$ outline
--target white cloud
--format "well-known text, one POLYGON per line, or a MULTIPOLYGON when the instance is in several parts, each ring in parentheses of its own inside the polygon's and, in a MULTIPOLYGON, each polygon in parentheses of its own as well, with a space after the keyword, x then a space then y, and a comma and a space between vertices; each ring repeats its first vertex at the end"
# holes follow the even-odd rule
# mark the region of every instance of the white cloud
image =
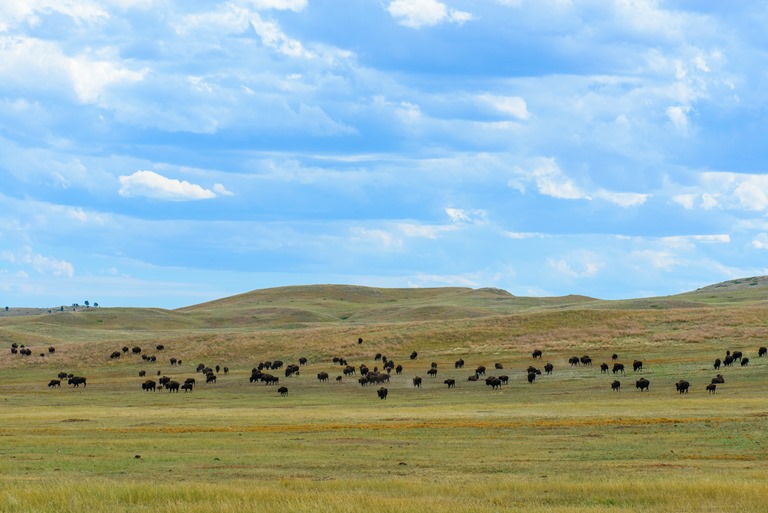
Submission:
POLYGON ((214 185, 212 189, 217 195, 222 196, 234 196, 234 193, 226 189, 224 185, 218 183, 214 184, 214 185))
POLYGON ((689 121, 688 114, 690 110, 690 106, 677 105, 679 106, 671 106, 666 109, 667 116, 672 122, 676 129, 683 134, 687 134, 689 130, 689 121))
MULTIPOLYGON (((69 262, 48 257, 39 254, 35 254, 30 247, 26 247, 18 251, 8 251, 0 252, 0 259, 16 265, 28 265, 39 274, 44 275, 74 277, 74 266, 69 262)), ((18 273, 22 273, 26 276, 26 272, 22 270, 18 273)))
POLYGON ((530 114, 527 109, 526 101, 522 97, 512 96, 498 96, 487 94, 479 96, 479 99, 499 112, 510 115, 521 120, 525 120, 529 118, 530 114))
POLYGON ((461 287, 466 287, 475 288, 481 286, 477 281, 465 276, 457 275, 440 275, 422 274, 420 273, 413 279, 409 281, 408 286, 417 288, 428 287, 444 287, 448 286, 461 287))
POLYGON ((542 233, 532 232, 512 232, 506 231, 501 234, 508 238, 519 240, 527 239, 532 238, 546 238, 550 236, 542 233))
POLYGON ((672 196, 672 201, 680 205, 685 209, 690 210, 694 208, 697 195, 693 194, 681 194, 672 196))
POLYGON ((4 32, 20 24, 35 26, 39 24, 41 15, 49 15, 53 13, 66 16, 70 18, 77 23, 92 23, 98 20, 108 18, 108 13, 101 8, 97 3, 88 1, 56 0, 15 0, 0 2, 0 32, 4 32))
POLYGON ((418 238, 437 239, 442 232, 446 231, 446 227, 430 225, 421 225, 410 223, 403 223, 398 225, 399 228, 406 237, 418 238))
POLYGON ((362 227, 353 227, 351 230, 353 242, 359 243, 366 247, 373 245, 379 249, 392 250, 400 249, 402 246, 402 241, 393 236, 390 232, 378 229, 370 229, 362 227))
POLYGON ((130 175, 119 176, 120 187, 119 194, 126 197, 142 196, 154 199, 173 201, 184 201, 210 199, 216 197, 217 193, 190 182, 167 178, 151 171, 138 171, 130 175))
POLYGON ((564 174, 553 159, 544 159, 542 163, 531 172, 533 178, 540 193, 544 195, 550 196, 561 199, 591 199, 591 197, 583 191, 571 180, 564 174))
POLYGON ((274 9, 275 10, 290 10, 296 12, 301 12, 307 5, 307 0, 243 0, 244 3, 258 10, 274 9))
POLYGON ((630 207, 642 205, 647 201, 649 194, 631 193, 623 193, 607 191, 601 189, 595 193, 595 196, 620 206, 623 207, 630 207))
POLYGON ((387 9, 391 16, 398 20, 401 25, 411 28, 419 28, 425 26, 433 26, 445 22, 462 24, 472 19, 472 15, 470 13, 448 8, 445 4, 436 0, 392 0, 387 9))
POLYGON ((571 278, 587 278, 594 277, 603 266, 596 255, 587 251, 571 256, 569 260, 564 258, 560 259, 549 258, 547 262, 550 267, 557 272, 571 278))
POLYGON ((707 243, 730 243, 731 241, 729 234, 712 234, 710 235, 698 235, 676 236, 664 237, 660 239, 665 242, 670 242, 676 245, 678 243, 698 242, 707 243))
POLYGON ((763 232, 756 235, 752 241, 752 247, 756 249, 761 249, 768 250, 768 233, 763 232))
POLYGON ((639 250, 632 253, 633 257, 641 260, 655 269, 664 270, 668 271, 675 267, 683 264, 683 261, 673 254, 665 251, 639 250))
POLYGON ((483 224, 487 221, 487 213, 485 210, 477 209, 471 209, 445 208, 446 213, 454 223, 460 223, 483 224))

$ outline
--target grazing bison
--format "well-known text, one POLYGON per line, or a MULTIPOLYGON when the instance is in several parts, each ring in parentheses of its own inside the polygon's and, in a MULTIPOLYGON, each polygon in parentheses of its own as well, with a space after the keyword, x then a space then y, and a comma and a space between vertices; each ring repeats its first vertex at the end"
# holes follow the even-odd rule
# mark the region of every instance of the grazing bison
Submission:
POLYGON ((455 369, 459 369, 463 368, 464 364, 465 363, 463 359, 460 359, 456 361, 454 365, 455 367, 455 369))
POLYGON ((758 351, 758 357, 762 357, 766 355, 767 352, 768 354, 768 348, 764 347, 760 347, 758 351))
MULTIPOLYGON (((206 368, 205 364, 201 363, 199 364, 198 364, 196 368, 196 372, 200 372, 204 369, 206 368)), ((262 368, 258 369, 261 370, 261 369, 262 368)))
POLYGON ((614 391, 620 391, 621 384, 620 381, 616 380, 614 380, 611 385, 611 389, 614 391))
POLYGON ((206 375, 206 384, 209 383, 216 383, 217 378, 215 374, 211 373, 206 375))
POLYGON ((142 390, 147 391, 155 391, 156 389, 157 383, 153 380, 145 380, 147 381, 143 382, 141 386, 142 390))
POLYGON ((592 360, 589 356, 585 355, 580 358, 580 360, 581 364, 587 366, 591 366, 592 362, 592 360))
POLYGON ((444 384, 446 384, 448 388, 454 388, 455 386, 455 379, 446 379, 444 382, 444 384))
POLYGON ((533 359, 541 359, 542 357, 542 351, 538 349, 537 349, 533 351, 532 354, 533 359))
POLYGON ((737 360, 741 360, 742 358, 742 351, 734 351, 732 354, 734 361, 737 360))
POLYGON ((172 356, 169 360, 170 364, 172 365, 176 365, 177 361, 177 358, 173 357, 172 356))
POLYGON ((612 357, 612 361, 617 361, 618 359, 618 355, 615 353, 613 353, 611 359, 612 357))
POLYGON ((553 368, 554 368, 552 364, 551 363, 547 363, 546 365, 545 363, 544 369, 547 375, 548 374, 552 374, 553 368))
POLYGON ((146 375, 146 371, 144 370, 140 370, 138 374, 140 378, 141 377, 145 377, 146 375))
POLYGON ((715 359, 715 360, 713 365, 715 370, 719 370, 720 367, 722 362, 721 361, 719 358, 715 359))
POLYGON ((527 379, 529 384, 533 384, 536 378, 536 375, 538 375, 534 372, 529 372, 527 376, 527 379))
POLYGON ((110 355, 111 360, 112 359, 115 359, 120 358, 121 354, 119 351, 113 351, 110 355))
POLYGON ((305 357, 300 357, 299 360, 299 365, 303 366, 307 364, 308 363, 308 359, 305 357))
POLYGON ((356 375, 356 371, 354 366, 350 366, 348 365, 343 370, 343 374, 346 376, 356 375))
POLYGON ((57 376, 60 379, 66 379, 68 376, 69 375, 65 372, 59 372, 57 376))
POLYGON ((500 375, 498 378, 500 381, 502 385, 504 385, 508 384, 509 378, 507 375, 500 375))
POLYGON ((411 360, 415 360, 417 358, 418 354, 416 351, 413 351, 409 356, 411 360))
POLYGON ((677 391, 681 394, 687 394, 690 386, 689 382, 684 380, 680 380, 675 384, 676 388, 677 391))
POLYGON ((51 354, 55 353, 56 350, 55 347, 51 346, 48 348, 48 352, 51 354))
POLYGON ((181 385, 181 389, 182 389, 186 392, 184 393, 190 392, 192 391, 194 387, 193 384, 184 382, 186 383, 181 385))
POLYGON ((748 365, 749 363, 749 358, 746 357, 741 359, 741 364, 739 364, 743 367, 748 365))
POLYGON ((382 357, 382 355, 381 353, 377 353, 374 357, 375 362, 376 361, 380 361, 382 357))
POLYGON ((538 369, 532 366, 529 366, 527 369, 527 373, 534 373, 538 375, 542 374, 540 373, 542 372, 538 369))
POLYGON ((486 374, 486 369, 484 366, 480 366, 476 369, 475 373, 480 376, 481 376, 486 374))
POLYGON ((615 363, 612 370, 613 374, 615 374, 619 372, 623 374, 625 373, 625 369, 624 364, 619 363, 615 363))
POLYGON ((128 353, 129 351, 129 350, 128 346, 124 346, 121 348, 123 353, 128 353))
POLYGON ((711 383, 714 384, 720 384, 724 383, 724 377, 720 374, 719 374, 714 378, 712 378, 711 383))
POLYGON ((357 342, 358 344, 362 344, 363 342, 363 338, 361 337, 359 338, 358 338, 357 342))
POLYGON ((723 365, 727 367, 731 366, 733 364, 734 360, 734 359, 731 355, 727 355, 723 361, 723 365))
POLYGON ((284 386, 282 386, 277 389, 278 393, 282 396, 286 396, 288 393, 288 388, 284 386))
POLYGON ((601 374, 603 373, 607 373, 609 369, 609 365, 606 363, 602 363, 600 366, 601 374))
POLYGON ((438 372, 436 368, 430 368, 427 372, 428 376, 431 377, 436 377, 437 373, 438 372))
POLYGON ((490 377, 486 379, 486 384, 487 386, 491 386, 492 390, 500 389, 502 384, 500 379, 496 377, 490 377))
POLYGON ((159 344, 157 345, 156 346, 156 350, 160 351, 164 350, 164 345, 160 344, 159 344))
POLYGON ((640 378, 640 379, 636 381, 636 388, 640 390, 641 392, 645 390, 649 390, 649 386, 650 382, 645 378, 640 378))
POLYGON ((81 383, 85 388, 87 384, 86 382, 86 379, 87 378, 83 377, 74 376, 68 380, 68 385, 73 385, 76 389, 81 383))
POLYGON ((420 388, 422 384, 422 378, 417 376, 413 378, 413 386, 417 388, 420 388))
POLYGON ((643 368, 643 362, 638 360, 634 360, 633 363, 633 371, 637 372, 635 371, 642 370, 643 368))
POLYGON ((569 359, 568 361, 571 366, 578 366, 580 362, 580 361, 579 357, 575 356, 574 356, 570 358, 569 359))
POLYGON ((180 387, 180 383, 176 381, 169 381, 165 386, 165 388, 167 388, 169 392, 174 392, 178 393, 180 387))
POLYGON ((713 394, 717 391, 716 390, 717 385, 713 383, 706 386, 706 390, 711 394, 713 394))
POLYGON ((388 393, 388 389, 384 387, 381 387, 377 392, 378 397, 383 400, 387 398, 388 393))
POLYGON ((48 387, 50 388, 59 387, 60 389, 61 381, 58 379, 53 379, 48 383, 48 387))
POLYGON ((329 381, 329 376, 327 372, 321 372, 317 374, 317 378, 320 382, 329 381))
POLYGON ((132 348, 131 351, 133 354, 141 354, 142 351, 140 347, 138 346, 136 346, 132 348))
POLYGON ((403 369, 402 365, 398 364, 395 368, 395 371, 397 375, 400 375, 402 373, 403 369))

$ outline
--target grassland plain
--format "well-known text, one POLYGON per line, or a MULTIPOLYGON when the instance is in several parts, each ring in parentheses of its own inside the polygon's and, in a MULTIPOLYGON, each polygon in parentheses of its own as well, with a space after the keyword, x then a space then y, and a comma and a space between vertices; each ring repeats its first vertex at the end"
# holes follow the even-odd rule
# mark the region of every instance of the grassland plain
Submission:
POLYGON ((756 357, 768 331, 768 312, 758 288, 701 289, 688 298, 660 298, 631 302, 603 302, 580 297, 537 299, 512 297, 500 291, 367 289, 356 287, 309 287, 262 291, 175 311, 99 308, 84 311, 0 318, 0 340, 8 349, 14 341, 35 348, 31 357, 0 353, 0 512, 125 511, 180 512, 300 512, 373 510, 387 512, 503 511, 550 512, 709 511, 764 512, 768 480, 768 358, 756 357), (380 352, 404 366, 403 375, 392 375, 387 401, 349 376, 335 382, 342 369, 331 358, 344 357, 353 365, 381 366, 373 355, 380 352), (231 368, 213 384, 199 383, 192 393, 142 392, 138 372, 200 378, 194 367, 200 362, 231 368), (264 359, 296 362, 301 355, 310 359, 299 376, 279 377, 290 393, 282 398, 273 387, 248 382, 251 368, 264 359), (511 381, 499 390, 466 379, 479 364, 491 369, 499 362, 511 381), (88 387, 49 389, 46 385, 60 370, 88 377, 88 387), (712 360, 738 348, 752 363, 713 371, 712 360), (114 361, 108 355, 125 344, 158 356, 154 364, 129 353, 114 361), (528 385, 525 368, 550 361, 556 369, 528 385), (599 372, 614 352, 628 368, 626 375, 599 372), (718 371, 726 378, 714 395, 703 390, 718 371), (592 367, 567 365, 569 356, 591 355, 592 367), (673 384, 680 379, 691 381, 691 393, 678 395, 673 384), (641 375, 652 381, 649 392, 640 392, 633 386, 641 375), (320 383, 315 375, 322 370, 331 373, 331 383, 320 383), (633 359, 643 360, 643 372, 631 371, 633 359), (432 362, 437 363, 437 378, 425 375, 432 362), (536 347, 545 353, 541 362, 530 357, 536 347), (424 377, 422 389, 411 386, 416 375, 424 377), (621 392, 610 391, 614 378, 622 383, 621 392), (449 377, 458 381, 454 390, 442 384, 449 377), (169 365, 169 357, 182 358, 182 366, 169 365), (453 368, 458 357, 466 361, 464 369, 453 368))

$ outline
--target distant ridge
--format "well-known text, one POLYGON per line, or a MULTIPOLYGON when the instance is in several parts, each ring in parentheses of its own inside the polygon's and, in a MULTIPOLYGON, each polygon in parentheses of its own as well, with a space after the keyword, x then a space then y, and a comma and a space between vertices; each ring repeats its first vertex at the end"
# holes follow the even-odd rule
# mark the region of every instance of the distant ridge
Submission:
POLYGON ((746 289, 754 287, 763 287, 768 286, 768 276, 755 276, 757 277, 752 277, 730 280, 710 285, 697 289, 697 291, 729 290, 742 289, 746 289))

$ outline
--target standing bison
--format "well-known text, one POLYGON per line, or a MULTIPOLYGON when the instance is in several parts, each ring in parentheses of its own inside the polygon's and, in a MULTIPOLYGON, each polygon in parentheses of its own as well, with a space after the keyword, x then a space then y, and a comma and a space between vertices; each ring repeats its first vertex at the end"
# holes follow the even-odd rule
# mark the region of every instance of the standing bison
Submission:
POLYGON ((637 372, 635 371, 642 370, 643 368, 643 362, 638 360, 634 360, 633 363, 633 371, 637 372))
POLYGON ((317 374, 317 378, 320 382, 329 381, 329 376, 327 372, 321 372, 317 374))
POLYGON ((288 388, 284 386, 282 386, 277 389, 278 393, 282 396, 286 396, 288 393, 288 388))
POLYGON ((417 388, 420 388, 422 384, 422 378, 417 376, 413 378, 413 386, 417 388))
POLYGON ((602 363, 600 366, 601 374, 603 373, 607 373, 609 369, 609 365, 606 363, 602 363))
POLYGON ((716 389, 717 385, 713 383, 706 386, 706 390, 711 394, 712 394, 716 393, 716 389))
POLYGON ((690 386, 689 382, 685 380, 679 380, 675 385, 678 392, 678 393, 683 394, 687 394, 690 386))
POLYGON ((454 365, 455 365, 455 369, 459 369, 463 368, 464 364, 465 363, 463 359, 460 359, 456 361, 454 365))
POLYGON ((387 398, 388 393, 388 389, 384 387, 381 387, 377 392, 378 397, 383 400, 387 398))
POLYGON ((57 387, 60 388, 61 382, 59 379, 53 379, 48 383, 48 387, 51 388, 57 387))
POLYGON ((553 368, 554 368, 553 365, 554 364, 548 363, 544 366, 545 373, 549 375, 552 374, 553 368))
POLYGON ((575 356, 574 356, 570 358, 569 359, 568 361, 571 366, 578 366, 580 362, 580 361, 579 357, 575 356))
POLYGON ((764 347, 760 347, 758 351, 758 357, 762 357, 766 355, 767 352, 768 354, 768 348, 764 347))
POLYGON ((455 388, 455 379, 446 379, 444 382, 444 384, 446 384, 448 388, 455 388))
POLYGON ((147 381, 143 382, 141 386, 142 390, 147 391, 155 391, 157 383, 153 380, 145 380, 147 381))
POLYGON ((650 382, 645 378, 640 378, 640 379, 636 381, 636 388, 638 389, 642 392, 643 391, 649 390, 649 386, 650 382))
POLYGON ((538 349, 532 352, 532 355, 533 359, 541 359, 542 357, 542 351, 538 349))
POLYGON ((87 384, 86 382, 86 378, 84 377, 73 376, 73 377, 68 379, 68 385, 73 385, 76 389, 81 383, 85 388, 87 384))
POLYGON ((620 391, 621 384, 620 381, 616 380, 614 380, 611 385, 611 389, 614 391, 620 391))
POLYGON ((621 375, 625 373, 625 369, 624 364, 619 363, 615 363, 612 370, 613 374, 615 374, 620 371, 621 375))

